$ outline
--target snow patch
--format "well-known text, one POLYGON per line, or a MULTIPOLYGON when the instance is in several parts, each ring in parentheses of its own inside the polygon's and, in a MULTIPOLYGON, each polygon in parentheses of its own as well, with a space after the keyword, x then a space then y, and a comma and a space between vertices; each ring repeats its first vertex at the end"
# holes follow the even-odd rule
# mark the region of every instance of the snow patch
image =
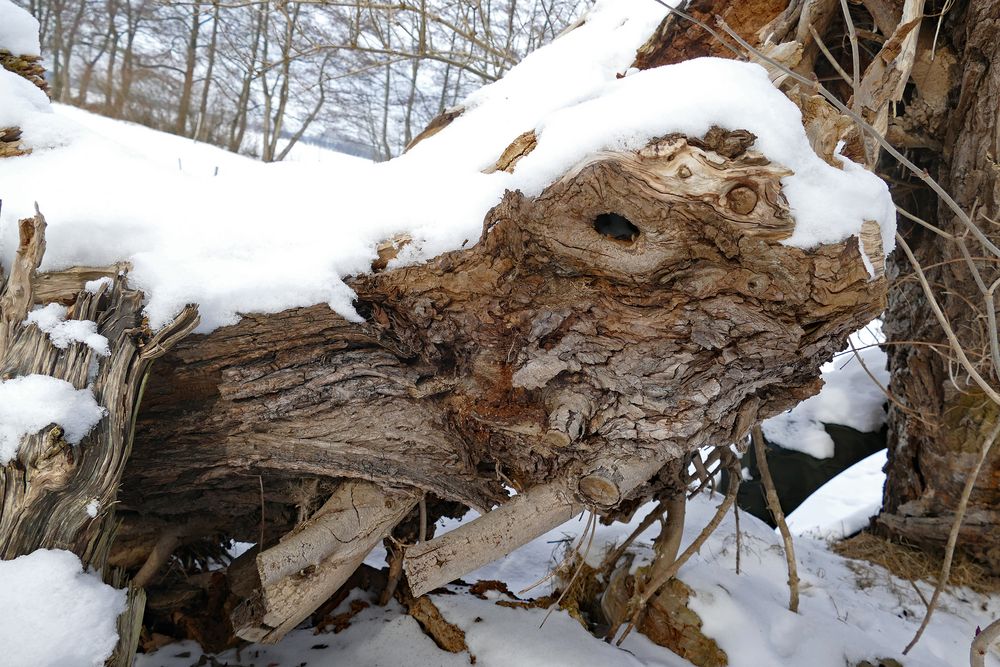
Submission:
POLYGON ((3 647, 3 664, 13 667, 99 667, 112 652, 118 639, 116 626, 117 618, 125 609, 125 592, 104 584, 96 574, 84 572, 80 560, 71 552, 60 550, 40 550, 8 561, 0 561, 0 610, 0 643, 3 647))
POLYGON ((883 406, 886 401, 885 394, 866 372, 866 367, 883 387, 888 387, 890 377, 887 367, 887 355, 878 345, 885 341, 880 320, 875 320, 865 328, 851 335, 850 339, 861 361, 855 355, 850 345, 821 368, 824 385, 820 393, 803 401, 790 410, 764 421, 762 425, 763 433, 771 443, 818 458, 828 458, 834 455, 834 442, 823 427, 824 423, 847 426, 862 432, 877 432, 886 422, 886 413, 883 406))
MULTIPOLYGON (((0 0, 0 50, 5 50, 15 55, 22 55, 39 56, 41 52, 39 41, 39 23, 28 11, 15 5, 9 0, 0 0)), ((1 93, 0 99, 5 99, 1 93)))
POLYGON ((42 331, 48 334, 51 342, 56 348, 67 349, 71 343, 82 343, 87 345, 96 353, 101 356, 108 356, 110 352, 109 344, 107 338, 97 333, 97 323, 90 320, 66 320, 67 308, 57 303, 50 303, 43 307, 39 307, 28 314, 25 324, 34 324, 42 331))
POLYGON ((22 438, 39 431, 53 423, 62 427, 64 440, 76 446, 101 419, 106 412, 96 401, 90 389, 77 389, 67 382, 50 376, 33 374, 8 380, 0 380, 0 465, 6 465, 16 455, 22 438))

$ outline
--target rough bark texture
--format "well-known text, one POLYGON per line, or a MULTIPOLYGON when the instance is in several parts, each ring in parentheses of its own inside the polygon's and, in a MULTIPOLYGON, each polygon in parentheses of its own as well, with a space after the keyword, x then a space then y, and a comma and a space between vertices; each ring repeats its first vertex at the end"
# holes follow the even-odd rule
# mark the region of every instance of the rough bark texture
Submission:
MULTIPOLYGON (((984 436, 1000 416, 1000 410, 956 372, 954 384, 946 360, 927 344, 906 345, 907 340, 942 344, 943 337, 903 256, 892 260, 897 277, 890 295, 886 324, 891 343, 892 390, 907 409, 890 408, 890 448, 884 511, 877 521, 887 532, 922 546, 940 548, 945 544, 965 478, 975 461, 984 436)), ((915 70, 916 88, 906 113, 896 124, 898 134, 914 137, 915 152, 962 208, 996 218, 1000 196, 996 163, 1000 93, 1000 4, 986 0, 956 4, 946 17, 934 64, 924 51, 915 70)), ((956 246, 920 228, 907 226, 904 232, 936 288, 943 307, 963 343, 977 359, 983 353, 985 374, 995 378, 996 368, 990 374, 981 296, 956 246)), ((995 447, 973 491, 959 546, 1000 574, 1000 453, 995 447)), ((952 213, 919 189, 900 187, 895 194, 902 205, 952 233, 963 233, 952 213)), ((977 262, 987 284, 1000 275, 992 262, 977 262)), ((980 218, 977 222, 994 241, 998 239, 996 227, 980 218)))
MULTIPOLYGON (((514 191, 488 214, 481 243, 420 265, 354 279, 363 324, 348 323, 322 306, 246 318, 240 324, 185 340, 159 364, 147 390, 122 495, 125 539, 115 557, 121 565, 141 563, 163 529, 176 524, 192 526, 191 535, 218 533, 269 544, 303 518, 328 489, 314 485, 303 497, 304 479, 362 478, 389 489, 402 486, 483 509, 505 500, 501 481, 526 491, 558 479, 566 513, 581 505, 612 506, 635 491, 607 461, 649 461, 646 476, 698 446, 738 439, 760 418, 781 411, 817 390, 816 368, 841 346, 845 336, 882 310, 885 279, 869 280, 855 239, 806 252, 782 245, 794 226, 779 187, 783 171, 749 149, 749 133, 714 131, 704 138, 663 137, 637 153, 594 154, 532 200, 514 191), (605 223, 635 227, 623 235, 605 223)), ((467 564, 501 555, 551 526, 544 521, 516 539, 496 541, 492 550, 452 555, 467 564)), ((427 580, 439 583, 463 572, 440 573, 431 565, 427 580)))
MULTIPOLYGON (((481 242, 418 266, 383 270, 400 239, 387 244, 373 273, 351 280, 364 323, 349 323, 323 306, 245 317, 239 324, 181 341, 158 362, 148 382, 127 467, 121 475, 126 448, 116 451, 112 474, 92 476, 114 489, 121 474, 120 533, 109 562, 135 570, 151 585, 150 607, 163 614, 209 596, 213 620, 233 618, 233 626, 215 632, 275 641, 355 571, 362 552, 402 524, 413 534, 412 504, 425 495, 429 522, 460 504, 491 511, 459 532, 411 547, 403 560, 421 592, 513 549, 585 505, 613 517, 653 494, 679 488, 685 454, 701 446, 737 441, 759 420, 788 408, 818 390, 818 367, 842 346, 847 335, 883 310, 886 282, 880 271, 869 277, 856 238, 806 251, 783 245, 795 226, 779 182, 788 172, 752 150, 752 134, 715 128, 704 137, 664 136, 638 151, 592 154, 534 198, 511 191, 486 215, 481 242), (176 581, 159 572, 169 555, 228 537, 259 544, 223 574, 204 572, 176 581), (518 499, 508 502, 505 484, 518 490, 518 499)), ((637 66, 652 67, 682 57, 722 52, 706 35, 669 17, 637 55, 637 66)), ((766 0, 740 5, 707 0, 693 7, 707 17, 718 10, 748 38, 784 19, 784 2, 766 0)), ((35 280, 36 293, 97 316, 92 298, 76 293, 84 279, 117 273, 119 267, 79 268, 35 280)), ((795 93, 816 151, 828 160, 846 125, 812 98, 795 93)), ((129 304, 127 328, 102 324, 117 345, 142 361, 177 342, 172 334, 147 351, 127 336, 137 336, 139 297, 117 281, 113 292, 129 304)), ((105 397, 118 435, 131 422, 141 367, 132 363, 126 396, 105 397)), ((533 150, 537 138, 528 130, 498 156, 494 168, 516 172, 518 159, 533 150)), ((883 262, 870 223, 862 235, 876 270, 883 262)), ((446 129, 457 109, 416 140, 446 129)), ((70 492, 59 493, 60 504, 79 499, 70 492)), ((797 62, 801 48, 781 52, 797 62)), ((16 329, 21 313, 4 324, 16 329)))
MULTIPOLYGON (((135 415, 150 364, 199 323, 195 309, 188 309, 172 323, 154 335, 141 321, 142 294, 126 287, 125 275, 75 295, 72 318, 96 321, 98 332, 109 340, 110 356, 100 357, 88 346, 77 342, 62 350, 54 346, 46 333, 24 319, 35 302, 34 283, 45 249, 45 220, 40 214, 20 222, 20 245, 8 278, 0 272, 0 379, 36 374, 48 375, 66 381, 79 389, 90 386, 97 403, 106 409, 106 415, 77 447, 65 442, 61 427, 52 425, 23 439, 15 458, 0 471, 0 558, 10 559, 44 548, 65 549, 78 554, 85 566, 104 572, 117 524, 114 508, 124 466, 130 453, 135 415), (86 507, 96 501, 98 513, 92 517, 86 507)), ((121 641, 111 664, 128 665, 134 652, 145 598, 140 590, 129 591, 128 607, 119 624, 121 641)), ((119 575, 107 571, 107 579, 118 586, 125 583, 119 575)))
POLYGON ((472 249, 447 254, 427 264, 354 280, 366 324, 350 324, 321 306, 244 319, 240 324, 185 341, 159 365, 147 391, 123 498, 126 508, 170 519, 244 514, 250 497, 256 503, 257 478, 233 475, 250 470, 263 476, 268 490, 304 475, 358 477, 386 485, 408 485, 485 509, 502 498, 499 476, 524 489, 585 466, 600 455, 649 456, 668 451, 672 458, 702 444, 729 440, 744 433, 761 415, 778 412, 816 390, 815 368, 836 349, 844 335, 880 311, 884 280, 868 281, 855 240, 806 252, 781 245, 793 224, 779 190, 782 171, 750 151, 724 156, 701 143, 669 136, 637 154, 596 155, 532 200, 512 192, 487 216, 483 241, 472 249), (595 229, 597 217, 619 212, 640 230, 634 242, 610 238, 595 229))

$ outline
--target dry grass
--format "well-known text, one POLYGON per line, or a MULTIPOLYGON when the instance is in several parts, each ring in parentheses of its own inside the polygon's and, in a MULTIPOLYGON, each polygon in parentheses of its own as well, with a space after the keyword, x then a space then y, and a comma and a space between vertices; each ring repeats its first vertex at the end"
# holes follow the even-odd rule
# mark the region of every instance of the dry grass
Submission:
MULTIPOLYGON (((862 532, 856 536, 833 544, 831 550, 846 558, 866 561, 883 567, 896 576, 911 581, 926 581, 933 585, 940 574, 942 559, 941 554, 928 552, 913 546, 889 540, 867 532, 862 532)), ((1000 578, 990 576, 987 570, 960 552, 956 551, 949 579, 949 586, 967 587, 977 592, 989 594, 1000 592, 1000 578)), ((859 571, 859 585, 865 587, 865 579, 859 571)))

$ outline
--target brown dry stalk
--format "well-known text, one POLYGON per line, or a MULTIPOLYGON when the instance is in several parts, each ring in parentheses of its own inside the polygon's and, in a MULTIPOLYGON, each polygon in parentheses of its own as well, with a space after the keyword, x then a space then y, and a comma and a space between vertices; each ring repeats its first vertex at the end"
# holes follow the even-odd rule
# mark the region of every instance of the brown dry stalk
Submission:
POLYGON ((787 525, 767 462, 763 434, 759 424, 752 429, 752 437, 756 460, 766 494, 767 505, 777 525, 782 537, 788 571, 789 599, 789 610, 797 614, 799 602, 799 581, 792 537, 787 525))
POLYGON ((617 547, 606 556, 602 569, 608 572, 612 571, 619 560, 626 550, 638 537, 643 532, 648 528, 667 511, 667 504, 661 500, 647 515, 630 535, 617 547))

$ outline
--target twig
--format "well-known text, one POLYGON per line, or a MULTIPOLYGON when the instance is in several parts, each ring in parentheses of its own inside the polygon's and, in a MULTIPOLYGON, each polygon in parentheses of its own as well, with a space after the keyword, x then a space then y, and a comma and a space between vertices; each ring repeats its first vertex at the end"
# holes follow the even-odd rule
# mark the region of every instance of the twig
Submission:
POLYGON ((860 61, 857 35, 855 29, 848 5, 847 0, 840 0, 842 10, 847 28, 852 51, 853 76, 851 82, 853 94, 852 99, 852 106, 855 112, 857 112, 860 104, 859 94, 860 82, 860 61))
POLYGON ((908 219, 921 225, 939 235, 953 241, 955 240, 955 236, 941 229, 934 225, 911 213, 899 206, 895 204, 896 211, 908 219))
POLYGON ((985 381, 971 362, 944 314, 931 287, 928 282, 922 268, 903 237, 897 232, 895 236, 898 243, 910 262, 920 283, 927 301, 935 315, 960 363, 975 383, 994 403, 1000 404, 1000 394, 985 381))
POLYGON ((912 418, 928 426, 934 427, 936 425, 923 418, 914 410, 902 404, 875 376, 872 371, 868 368, 859 351, 855 346, 853 340, 848 339, 849 345, 855 358, 871 381, 875 384, 891 403, 898 409, 912 418))
POLYGON ((667 508, 665 503, 661 501, 651 510, 638 526, 621 544, 608 554, 603 565, 602 569, 611 570, 624 553, 627 548, 637 539, 640 534, 653 525, 654 522, 663 515, 667 508))
POLYGON ((998 422, 984 441, 980 451, 978 460, 966 480, 949 536, 945 551, 945 556, 940 576, 921 624, 913 638, 902 652, 905 656, 912 649, 919 640, 930 621, 931 617, 950 575, 951 566, 959 534, 965 515, 970 496, 983 464, 1000 432, 1000 422, 998 422))
POLYGON ((820 50, 834 69, 846 83, 853 85, 851 77, 840 65, 828 49, 820 36, 811 23, 808 27, 811 34, 820 50))
POLYGON ((738 576, 741 572, 741 531, 740 527, 739 506, 735 502, 733 506, 734 511, 736 538, 736 556, 735 571, 738 576))
POLYGON ((422 543, 426 541, 427 531, 427 516, 426 493, 422 495, 418 505, 419 509, 419 525, 418 542, 422 543))
MULTIPOLYGON (((646 584, 641 592, 637 591, 629 605, 632 611, 629 623, 616 643, 619 647, 637 623, 647 601, 670 579, 675 576, 682 566, 698 551, 704 543, 718 527, 723 518, 735 501, 739 483, 739 467, 735 456, 730 456, 728 463, 730 467, 729 483, 726 495, 710 522, 706 525, 698 536, 688 547, 669 567, 665 568, 646 584)), ((614 636, 609 632, 609 638, 614 636)))
POLYGON ((585 536, 589 532, 587 547, 583 553, 579 553, 579 547, 576 552, 579 558, 579 562, 572 576, 557 600, 549 609, 539 626, 540 629, 558 606, 559 607, 571 589, 582 570, 585 564, 587 556, 589 555, 597 525, 597 516, 596 509, 591 509, 590 516, 584 532, 585 536))
POLYGON ((756 460, 766 494, 767 505, 782 536, 788 570, 789 600, 789 610, 797 614, 799 602, 798 577, 793 543, 767 463, 763 434, 759 424, 752 428, 752 436, 756 460))
POLYGON ((985 667, 985 657, 991 645, 1000 638, 1000 619, 997 619, 978 633, 972 644, 970 651, 970 661, 971 667, 985 667))

